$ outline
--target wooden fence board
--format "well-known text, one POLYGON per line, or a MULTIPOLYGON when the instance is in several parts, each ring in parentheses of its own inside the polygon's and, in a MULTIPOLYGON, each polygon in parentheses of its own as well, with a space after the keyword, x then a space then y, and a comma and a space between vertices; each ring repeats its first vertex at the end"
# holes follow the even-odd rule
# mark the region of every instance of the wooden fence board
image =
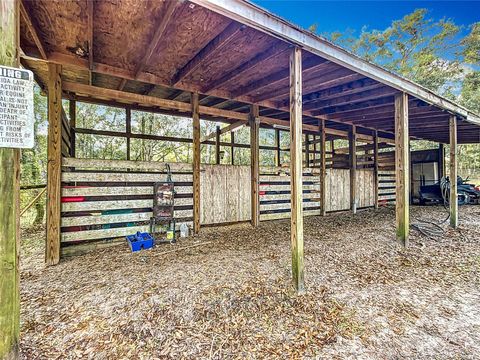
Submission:
MULTIPOLYGON (((167 174, 147 173, 100 173, 78 172, 62 172, 62 182, 162 182, 167 180, 167 174)), ((172 178, 174 182, 192 182, 194 177, 190 174, 173 174, 172 178)))

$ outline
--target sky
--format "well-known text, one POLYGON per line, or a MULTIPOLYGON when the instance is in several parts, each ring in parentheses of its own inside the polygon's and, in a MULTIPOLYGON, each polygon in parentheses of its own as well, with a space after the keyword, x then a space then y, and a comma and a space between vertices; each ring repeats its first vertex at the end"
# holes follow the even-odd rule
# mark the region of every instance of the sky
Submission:
POLYGON ((425 8, 429 9, 431 17, 438 20, 445 17, 450 18, 458 25, 464 25, 466 33, 468 25, 480 21, 480 1, 415 1, 411 0, 395 1, 342 1, 304 0, 251 0, 255 3, 279 16, 304 28, 316 23, 318 27, 317 33, 339 31, 343 32, 347 29, 356 30, 357 35, 365 24, 369 30, 382 30, 389 26, 393 20, 399 19, 418 8, 425 8))

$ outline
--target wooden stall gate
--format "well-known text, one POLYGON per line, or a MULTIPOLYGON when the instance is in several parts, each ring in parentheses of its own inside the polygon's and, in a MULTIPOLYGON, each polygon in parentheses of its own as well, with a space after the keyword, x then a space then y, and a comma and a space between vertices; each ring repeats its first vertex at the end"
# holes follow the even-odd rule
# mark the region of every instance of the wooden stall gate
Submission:
POLYGON ((200 179, 200 218, 201 224, 214 224, 229 223, 247 221, 251 219, 251 215, 250 166, 214 165, 202 165, 200 179))

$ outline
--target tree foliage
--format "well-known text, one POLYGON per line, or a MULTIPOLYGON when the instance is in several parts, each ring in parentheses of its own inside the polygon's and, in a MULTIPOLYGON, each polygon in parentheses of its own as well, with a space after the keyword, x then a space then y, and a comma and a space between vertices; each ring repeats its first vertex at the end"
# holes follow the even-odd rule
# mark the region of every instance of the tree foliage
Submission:
POLYGON ((391 26, 384 30, 374 30, 368 31, 365 26, 357 38, 352 30, 342 33, 326 34, 332 41, 350 49, 351 51, 369 61, 380 65, 398 74, 414 81, 436 92, 449 97, 454 97, 454 91, 462 75, 462 69, 460 61, 456 55, 461 45, 456 40, 461 28, 448 18, 435 21, 427 17, 428 13, 427 9, 417 9, 412 13, 392 22, 391 26))

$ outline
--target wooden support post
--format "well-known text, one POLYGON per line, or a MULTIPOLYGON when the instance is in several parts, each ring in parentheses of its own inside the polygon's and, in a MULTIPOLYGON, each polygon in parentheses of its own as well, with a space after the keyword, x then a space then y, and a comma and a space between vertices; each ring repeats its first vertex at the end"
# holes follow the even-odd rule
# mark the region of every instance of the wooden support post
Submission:
POLYGON ((378 209, 379 195, 379 174, 378 176, 379 168, 378 159, 379 151, 378 136, 378 132, 379 131, 375 130, 374 135, 374 180, 373 178, 374 184, 374 205, 375 209, 378 209))
MULTIPOLYGON (((18 359, 19 328, 20 324, 19 265, 19 251, 20 231, 19 227, 20 181, 20 149, 0 148, 0 194, 1 198, 0 205, 0 359, 18 359)), ((18 67, 19 63, 19 1, 9 1, 1 0, 0 22, 2 26, 2 52, 0 58, 0 65, 18 67)))
POLYGON ((291 158, 290 162, 291 178, 291 231, 292 255, 292 274, 294 287, 298 293, 304 292, 304 265, 303 242, 303 210, 302 187, 302 52, 300 48, 295 47, 290 56, 290 154, 291 158))
POLYGON ((215 139, 216 139, 215 145, 216 163, 218 165, 219 165, 221 161, 220 150, 220 137, 221 133, 220 130, 220 126, 217 126, 216 129, 215 139))
POLYGON ((454 229, 458 227, 459 220, 458 219, 458 202, 457 179, 457 157, 458 153, 457 144, 457 116, 450 116, 450 176, 449 174, 450 182, 450 226, 454 229))
POLYGON ((126 145, 127 149, 126 158, 127 160, 131 160, 131 109, 130 107, 126 107, 126 136, 127 134, 126 141, 126 145))
POLYGON ((259 105, 251 105, 249 120, 250 130, 250 140, 251 162, 251 222, 254 227, 258 226, 259 222, 259 160, 259 105))
POLYGON ((276 149, 275 154, 275 163, 277 167, 281 166, 280 147, 280 129, 275 129, 275 145, 276 149))
POLYGON ((310 145, 309 134, 305 134, 305 167, 308 168, 309 168, 310 164, 310 145))
POLYGON ((445 175, 446 177, 446 170, 445 151, 445 147, 443 143, 439 143, 438 156, 439 161, 438 162, 438 179, 441 180, 445 175))
POLYGON ((75 158, 76 150, 76 138, 75 134, 76 122, 76 101, 74 100, 70 100, 69 103, 69 107, 70 129, 70 157, 71 157, 75 158))
POLYGON ((325 124, 325 120, 321 119, 319 122, 320 134, 320 191, 320 206, 321 216, 326 216, 326 139, 325 124))
POLYGON ((192 93, 191 96, 192 116, 193 124, 193 230, 196 235, 200 229, 200 164, 201 160, 200 155, 200 127, 199 104, 199 97, 198 93, 192 93))
POLYGON ((356 141, 356 126, 352 124, 349 136, 349 144, 350 166, 350 208, 355 215, 357 211, 356 188, 356 172, 357 168, 356 141))
POLYGON ((408 110, 408 95, 402 92, 395 95, 395 156, 396 188, 396 235, 397 241, 405 247, 408 247, 409 225, 409 178, 410 174, 409 167, 409 151, 408 110))
POLYGON ((61 207, 61 162, 62 158, 61 149, 62 137, 61 139, 62 116, 62 102, 61 65, 50 63, 48 65, 49 76, 48 81, 48 118, 49 122, 48 133, 48 141, 47 156, 48 160, 47 169, 47 213, 46 220, 47 232, 45 252, 45 260, 47 265, 53 265, 58 264, 60 257, 60 229, 61 207))
POLYGON ((231 153, 231 165, 234 165, 234 152, 235 136, 235 132, 231 132, 231 147, 230 145, 231 153))

